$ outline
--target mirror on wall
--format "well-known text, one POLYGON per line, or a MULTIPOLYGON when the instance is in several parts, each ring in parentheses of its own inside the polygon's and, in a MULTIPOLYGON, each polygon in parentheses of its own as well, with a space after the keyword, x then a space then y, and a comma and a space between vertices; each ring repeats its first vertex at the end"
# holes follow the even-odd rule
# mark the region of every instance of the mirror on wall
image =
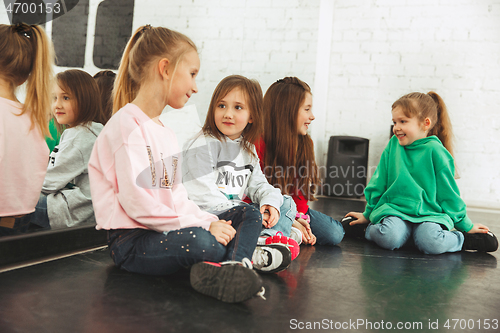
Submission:
MULTIPOLYGON (((123 51, 132 33, 132 28, 135 0, 110 0, 98 1, 98 5, 90 0, 57 0, 15 1, 4 1, 8 22, 0 22, 14 24, 19 22, 42 25, 48 32, 52 40, 56 54, 56 73, 71 68, 84 68, 90 60, 97 69, 110 70, 116 70, 119 65, 123 51), (90 23, 95 26, 95 30, 93 39, 86 38, 90 23), (94 6, 94 10, 90 10, 91 1, 94 6), (87 51, 92 50, 90 57, 87 51)), ((95 230, 95 218, 90 218, 71 227, 60 227, 56 228, 40 227, 35 222, 22 227, 23 219, 5 218, 0 221, 0 266, 19 261, 25 261, 62 252, 70 252, 74 250, 96 245, 106 245, 106 239, 102 231, 95 230)), ((22 90, 18 93, 22 99, 22 90)))

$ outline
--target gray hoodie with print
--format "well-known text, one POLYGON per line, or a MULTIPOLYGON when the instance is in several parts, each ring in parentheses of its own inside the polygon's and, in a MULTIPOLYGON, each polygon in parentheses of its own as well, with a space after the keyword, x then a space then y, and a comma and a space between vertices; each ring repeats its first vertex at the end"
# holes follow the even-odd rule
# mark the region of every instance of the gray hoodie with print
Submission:
POLYGON ((71 227, 83 222, 95 223, 95 218, 90 193, 90 187, 88 175, 88 164, 95 140, 102 129, 104 125, 93 122, 86 125, 79 125, 75 127, 66 129, 61 136, 59 144, 50 155, 46 176, 42 188, 42 193, 47 195, 47 211, 51 228, 54 229, 65 227, 71 227))

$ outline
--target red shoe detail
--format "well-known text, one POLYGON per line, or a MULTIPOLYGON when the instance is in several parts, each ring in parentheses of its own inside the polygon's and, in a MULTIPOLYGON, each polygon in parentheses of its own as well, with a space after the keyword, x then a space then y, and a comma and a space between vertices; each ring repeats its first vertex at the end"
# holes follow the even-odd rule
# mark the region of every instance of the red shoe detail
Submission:
POLYGON ((274 236, 267 237, 265 243, 267 245, 277 243, 281 243, 287 245, 291 252, 291 259, 293 260, 297 257, 300 252, 300 247, 297 242, 293 239, 285 236, 283 236, 281 232, 279 232, 274 236))
POLYGON ((221 264, 212 262, 204 261, 204 263, 218 267, 222 267, 222 266, 221 264))

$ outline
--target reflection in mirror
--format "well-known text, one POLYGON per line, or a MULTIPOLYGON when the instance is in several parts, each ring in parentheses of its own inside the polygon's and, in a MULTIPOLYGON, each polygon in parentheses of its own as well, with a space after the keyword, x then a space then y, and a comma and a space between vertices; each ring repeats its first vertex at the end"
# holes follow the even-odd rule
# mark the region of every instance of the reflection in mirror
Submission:
POLYGON ((95 80, 86 72, 74 69, 65 71, 57 74, 52 96, 52 110, 54 117, 54 123, 61 136, 58 144, 50 154, 49 161, 38 202, 33 213, 22 216, 5 219, 2 234, 12 234, 71 227, 85 223, 95 223, 94 214, 90 194, 90 188, 87 167, 94 143, 97 137, 110 115, 104 113, 102 109, 99 88, 95 80))
MULTIPOLYGON (((41 231, 54 230, 61 230, 76 226, 95 226, 95 220, 92 211, 89 215, 89 206, 91 209, 90 192, 85 188, 89 178, 86 173, 86 167, 75 170, 75 166, 70 164, 61 168, 68 168, 67 176, 73 178, 54 181, 54 169, 62 169, 54 166, 54 161, 66 153, 73 140, 93 142, 99 130, 95 124, 86 124, 88 128, 79 127, 82 133, 72 134, 74 128, 63 135, 63 143, 59 142, 64 125, 58 123, 52 114, 49 124, 50 135, 46 135, 46 140, 51 155, 42 191, 39 196, 35 212, 28 214, 13 215, 5 216, 0 219, 0 236, 7 240, 5 236, 14 236, 14 240, 24 236, 31 238, 41 231), (77 201, 87 201, 85 210, 77 201), (94 136, 87 141, 86 135, 94 136), (72 205, 76 209, 68 209, 72 205), (66 184, 60 185, 67 180, 66 184), (76 174, 81 171, 80 175, 76 174)), ((88 46, 86 38, 88 21, 93 22, 89 17, 89 0, 64 2, 69 9, 62 16, 58 16, 49 24, 52 40, 55 48, 58 66, 84 67, 85 62, 85 50, 88 46)), ((95 35, 91 44, 94 48, 94 58, 100 67, 109 59, 113 59, 112 64, 118 63, 121 56, 121 51, 132 32, 132 22, 134 7, 134 1, 128 1, 126 6, 108 0, 99 2, 96 14, 92 12, 97 18, 95 35), (110 24, 119 28, 119 33, 123 38, 123 42, 116 44, 113 39, 115 34, 109 34, 110 24), (118 6, 120 10, 111 10, 118 6), (95 57, 98 49, 99 58, 95 57), (106 46, 101 42, 106 41, 106 46)), ((110 98, 115 73, 108 71, 102 71, 94 76, 101 93, 100 97, 94 100, 101 100, 101 108, 108 119, 111 115, 110 98)), ((62 157, 63 162, 69 159, 62 157)), ((0 210, 0 216, 4 215, 0 210)))

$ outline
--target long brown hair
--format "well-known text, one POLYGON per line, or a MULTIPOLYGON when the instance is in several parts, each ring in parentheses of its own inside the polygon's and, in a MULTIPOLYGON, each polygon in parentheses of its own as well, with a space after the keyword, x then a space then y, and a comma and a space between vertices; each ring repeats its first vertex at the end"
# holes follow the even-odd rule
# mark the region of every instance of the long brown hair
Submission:
POLYGON ((268 89, 264 97, 264 140, 266 147, 266 152, 264 162, 264 172, 270 184, 281 189, 283 194, 296 194, 301 193, 307 200, 315 200, 314 194, 319 183, 318 169, 316 165, 312 140, 309 135, 301 135, 298 131, 297 121, 300 107, 304 103, 307 93, 311 94, 311 89, 306 83, 295 77, 285 77, 272 84, 268 89))
POLYGON ((93 77, 99 88, 100 95, 100 99, 102 110, 108 119, 110 118, 113 113, 113 103, 112 92, 116 75, 115 73, 109 70, 104 70, 95 74, 93 77))
POLYGON ((13 92, 20 85, 26 81, 26 96, 22 111, 22 114, 29 113, 33 127, 38 127, 44 136, 50 136, 48 125, 51 105, 51 93, 53 76, 54 54, 53 46, 42 27, 35 25, 28 25, 23 23, 19 23, 15 25, 8 25, 0 24, 0 76, 9 83, 13 92))
POLYGON ((244 150, 253 155, 253 144, 262 134, 263 96, 260 84, 256 80, 252 80, 240 75, 232 75, 223 79, 216 87, 212 96, 205 123, 202 129, 203 133, 210 135, 221 141, 225 140, 224 134, 218 129, 215 123, 215 110, 222 99, 235 88, 239 88, 246 98, 246 103, 252 119, 252 123, 248 123, 242 133, 242 139, 241 144, 244 150))
MULTIPOLYGON (((99 96, 100 96, 99 89, 95 81, 90 74, 81 70, 74 69, 61 72, 56 75, 56 78, 58 86, 71 97, 72 106, 75 112, 75 117, 74 126, 82 124, 87 124, 91 122, 96 122, 105 125, 109 118, 109 115, 105 114, 102 109, 99 96)), ((60 134, 65 126, 61 126, 56 119, 56 125, 60 134)))
POLYGON ((406 117, 417 117, 420 122, 423 122, 428 117, 431 121, 431 127, 428 132, 428 136, 434 135, 438 137, 448 151, 453 157, 453 138, 452 127, 448 112, 445 104, 441 97, 435 92, 432 91, 427 94, 416 92, 411 93, 403 96, 393 103, 392 108, 393 109, 400 106, 406 117))
POLYGON ((195 44, 186 36, 178 32, 162 27, 152 27, 148 24, 137 29, 129 41, 126 47, 122 57, 116 78, 113 93, 114 98, 113 105, 113 113, 115 113, 126 104, 134 100, 141 85, 151 75, 148 71, 152 62, 160 59, 164 57, 168 58, 173 67, 174 76, 178 65, 184 54, 192 50, 198 51, 195 44))

